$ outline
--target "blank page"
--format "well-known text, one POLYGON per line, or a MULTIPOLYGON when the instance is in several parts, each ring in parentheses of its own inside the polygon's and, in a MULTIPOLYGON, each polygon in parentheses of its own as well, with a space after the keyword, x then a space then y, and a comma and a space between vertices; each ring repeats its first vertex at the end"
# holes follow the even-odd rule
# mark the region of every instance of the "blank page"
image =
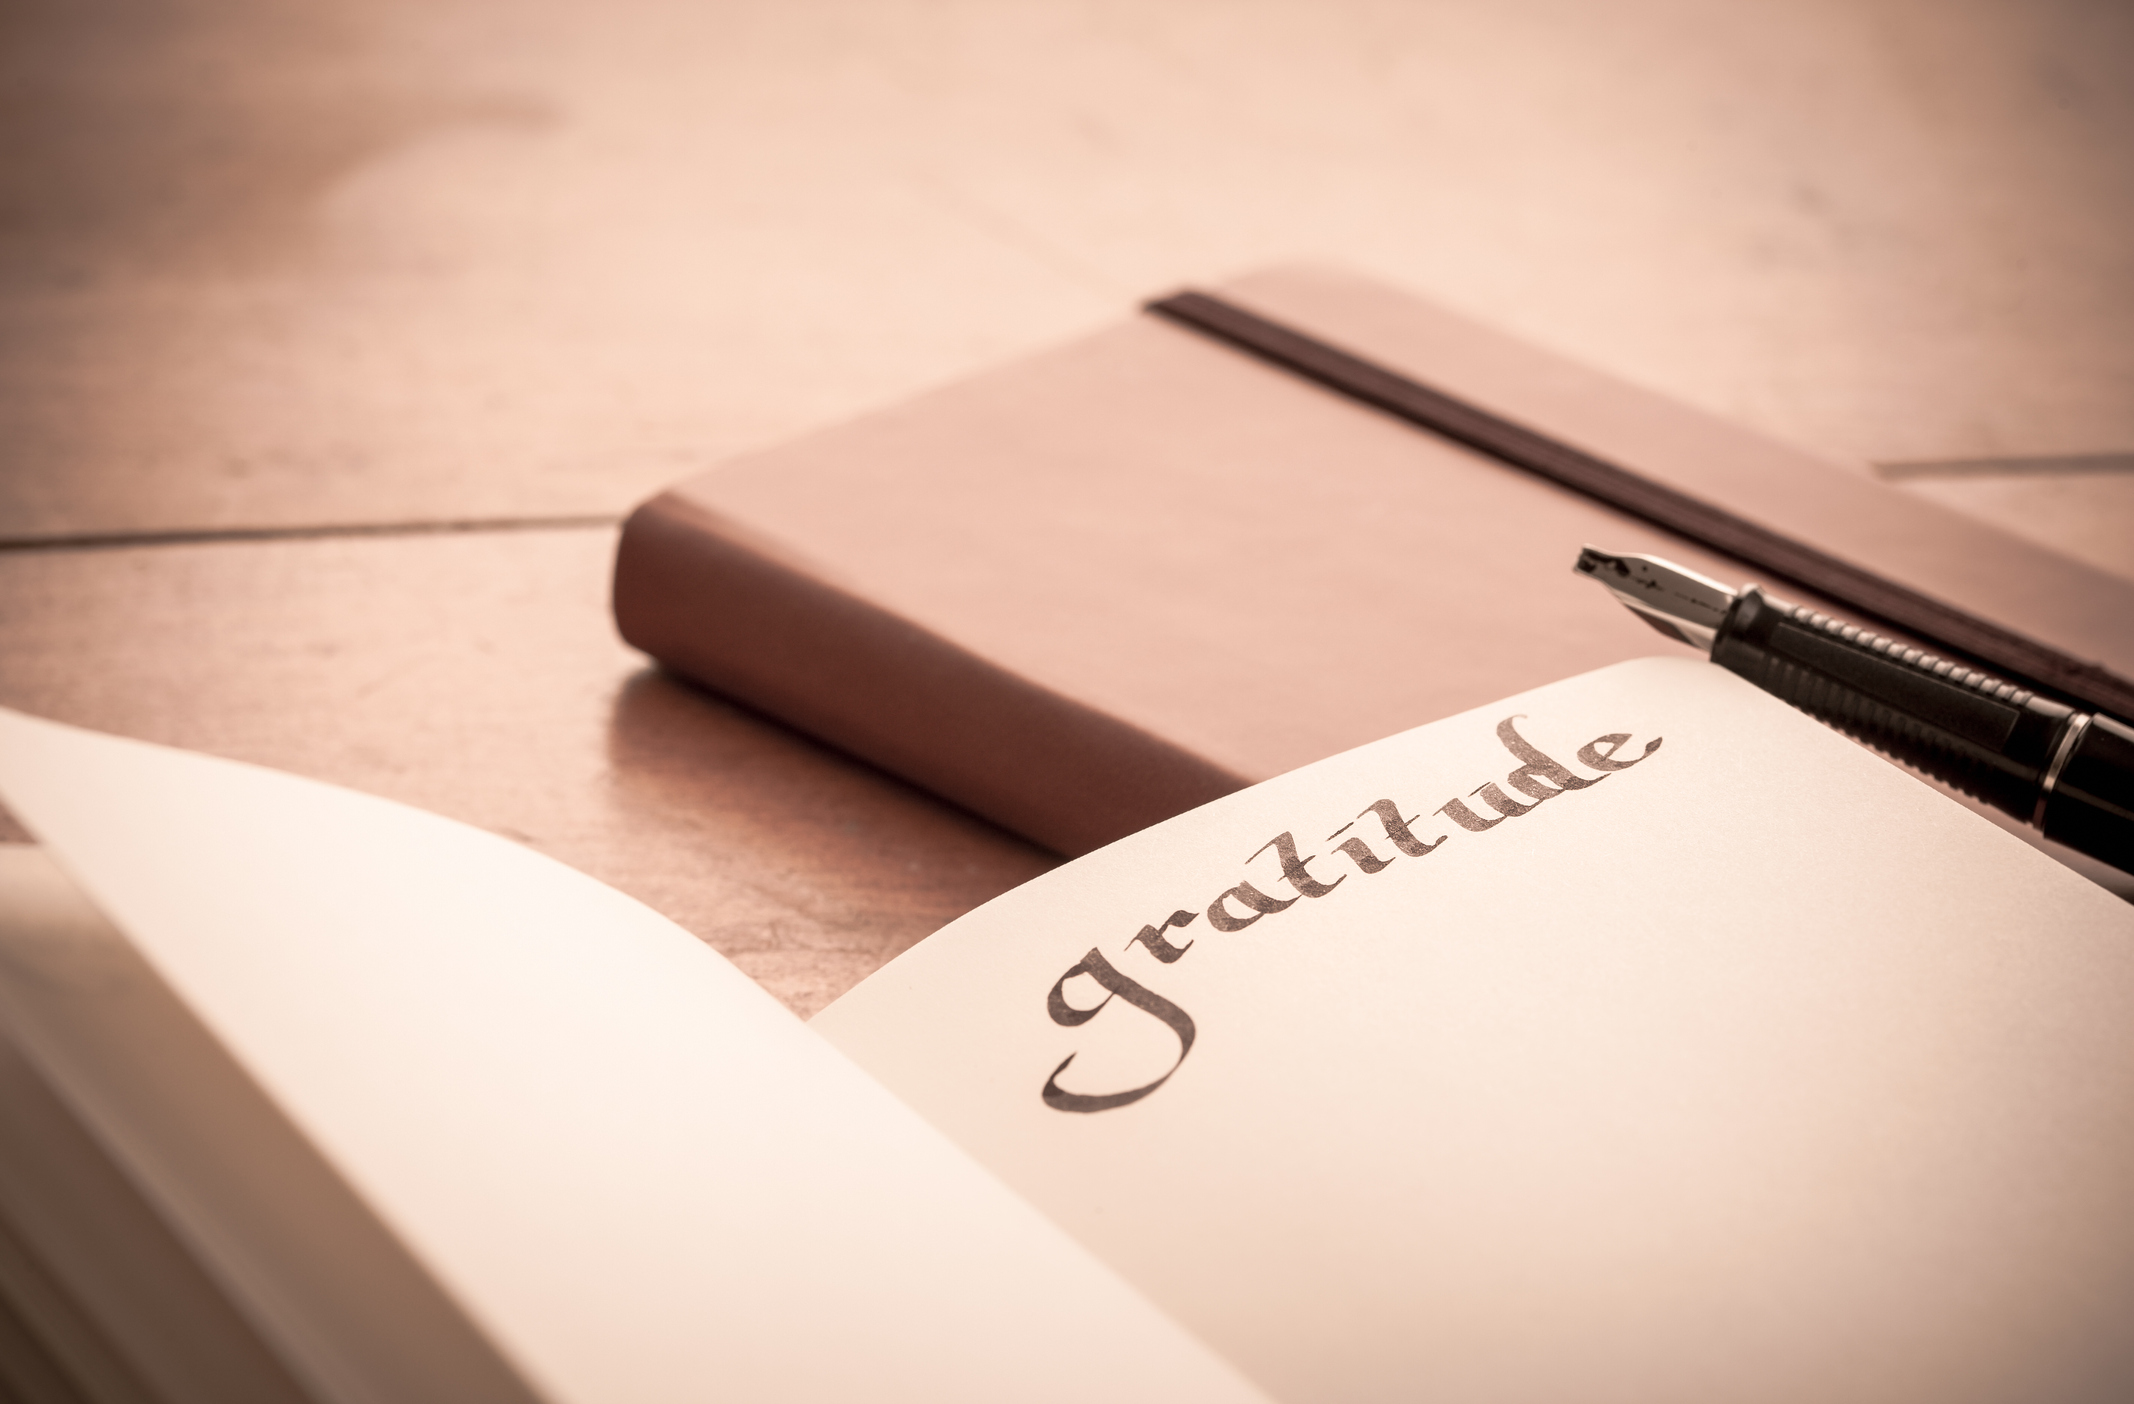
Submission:
MULTIPOLYGON (((758 1400, 1257 1399, 1242 1379, 708 948, 645 907, 526 848, 429 814, 284 775, 0 712, 0 794, 92 900, 543 1397, 561 1401, 758 1400)), ((335 1322, 307 1316, 302 1281, 240 1280, 250 1223, 227 1212, 192 1216, 181 1227, 330 1398, 368 1398, 363 1360, 334 1360, 335 1322)), ((47 1040, 41 1055, 63 1075, 98 1060, 47 1040)), ((138 1146, 133 1171, 155 1182, 154 1146, 138 1146)))

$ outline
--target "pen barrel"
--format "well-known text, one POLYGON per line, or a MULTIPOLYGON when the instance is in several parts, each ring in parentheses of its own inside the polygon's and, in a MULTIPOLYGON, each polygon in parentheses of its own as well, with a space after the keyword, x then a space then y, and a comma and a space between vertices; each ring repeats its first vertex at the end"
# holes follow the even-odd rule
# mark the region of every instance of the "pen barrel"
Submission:
POLYGON ((2040 794, 2064 737, 2082 714, 2012 683, 1804 609, 1771 599, 1751 585, 1738 596, 1720 627, 1711 654, 1713 661, 1862 742, 2026 822, 2038 822, 2040 794))

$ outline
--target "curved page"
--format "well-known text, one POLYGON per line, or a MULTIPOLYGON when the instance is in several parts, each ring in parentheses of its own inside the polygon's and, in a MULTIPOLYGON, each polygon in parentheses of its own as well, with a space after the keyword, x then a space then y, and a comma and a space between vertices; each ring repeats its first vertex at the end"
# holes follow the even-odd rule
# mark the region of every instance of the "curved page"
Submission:
POLYGON ((928 938, 816 1017, 815 1027, 1277 1396, 1291 1401, 1970 1401, 2134 1398, 2134 979, 2134 910, 1862 749, 1706 662, 1647 659, 1573 678, 1322 761, 1174 819, 1030 882, 928 938))
MULTIPOLYGON (((1249 1385, 717 955, 642 905, 530 851, 458 823, 286 775, 0 713, 0 794, 153 969, 540 1394, 555 1401, 1259 1399, 1249 1385)), ((366 1398, 364 1361, 331 1360, 336 1328, 303 1300, 302 1282, 244 1279, 250 1224, 242 1213, 181 1213, 181 1229, 320 1394, 366 1398)), ((53 1022, 41 1052, 61 1075, 96 1065, 95 1049, 56 1047, 53 1022)), ((156 1193, 153 1144, 129 1168, 156 1193)), ((98 1130, 123 1150, 130 1129, 106 1119, 98 1130)))

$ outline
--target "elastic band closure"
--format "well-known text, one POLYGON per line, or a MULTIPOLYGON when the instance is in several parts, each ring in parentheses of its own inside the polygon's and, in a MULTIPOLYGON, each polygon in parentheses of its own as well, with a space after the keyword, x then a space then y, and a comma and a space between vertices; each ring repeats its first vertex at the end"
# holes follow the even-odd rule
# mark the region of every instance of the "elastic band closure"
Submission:
POLYGON ((1464 401, 1297 330, 1205 293, 1186 291, 1148 303, 1145 309, 1355 399, 1761 569, 1950 651, 2091 709, 2134 719, 2134 682, 1929 596, 1726 510, 1464 401))

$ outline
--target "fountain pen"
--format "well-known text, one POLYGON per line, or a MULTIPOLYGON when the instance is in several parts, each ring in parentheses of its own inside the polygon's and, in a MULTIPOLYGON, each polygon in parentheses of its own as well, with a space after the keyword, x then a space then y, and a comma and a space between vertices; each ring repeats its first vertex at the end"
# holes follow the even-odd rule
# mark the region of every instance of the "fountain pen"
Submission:
POLYGON ((1867 745, 2041 830, 2045 837, 2134 873, 2134 728, 2121 718, 2077 710, 2036 691, 1768 596, 1752 583, 1737 591, 1655 556, 1610 554, 1588 547, 1581 552, 1574 570, 1597 581, 1660 633, 1708 652, 1710 660, 1867 745))

